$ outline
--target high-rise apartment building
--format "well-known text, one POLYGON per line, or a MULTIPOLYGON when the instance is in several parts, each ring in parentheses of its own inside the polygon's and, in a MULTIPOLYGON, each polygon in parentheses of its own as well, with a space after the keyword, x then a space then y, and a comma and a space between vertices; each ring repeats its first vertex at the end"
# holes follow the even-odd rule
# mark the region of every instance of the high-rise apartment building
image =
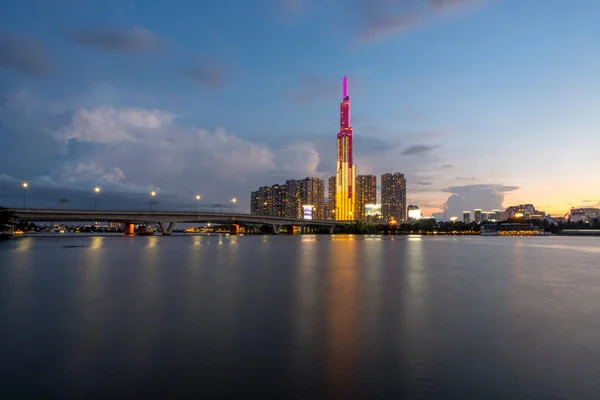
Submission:
POLYGON ((254 215, 263 215, 263 203, 262 198, 259 191, 255 191, 251 192, 251 214, 254 215))
POLYGON ((285 185, 286 201, 286 217, 291 218, 302 218, 302 205, 303 180, 287 180, 285 185))
POLYGON ((466 223, 470 223, 471 221, 471 215, 470 211, 464 211, 463 214, 463 222, 466 223))
POLYGON ((333 176, 328 178, 328 201, 327 208, 326 219, 335 220, 336 200, 336 178, 337 177, 333 176))
POLYGON ((259 188, 259 192, 262 199, 263 205, 262 203, 263 209, 263 211, 261 215, 268 215, 268 216, 272 215, 273 198, 271 188, 270 186, 264 186, 259 188))
POLYGON ((474 212, 474 222, 479 223, 483 221, 483 216, 482 209, 475 209, 474 212))
POLYGON ((287 195, 286 197, 285 185, 276 184, 271 187, 272 199, 272 211, 270 215, 281 217, 285 217, 286 215, 287 195))
POLYGON ((394 220, 399 223, 406 220, 407 205, 406 202, 406 180, 403 173, 386 173, 381 176, 381 196, 382 212, 384 221, 387 222, 394 220))
POLYGON ((353 161, 353 150, 352 146, 353 136, 353 132, 350 121, 350 114, 351 108, 347 88, 347 78, 343 77, 343 99, 340 108, 340 130, 337 136, 337 151, 336 184, 336 205, 335 216, 336 220, 353 220, 355 212, 356 184, 355 186, 356 174, 356 170, 353 161))
POLYGON ((355 218, 357 220, 365 221, 365 205, 370 204, 376 204, 377 200, 376 192, 376 176, 372 175, 359 175, 356 179, 356 195, 355 218))
POLYGON ((307 177, 302 181, 303 183, 301 193, 301 197, 302 205, 313 205, 312 218, 321 220, 325 219, 324 186, 324 180, 314 177, 307 177))

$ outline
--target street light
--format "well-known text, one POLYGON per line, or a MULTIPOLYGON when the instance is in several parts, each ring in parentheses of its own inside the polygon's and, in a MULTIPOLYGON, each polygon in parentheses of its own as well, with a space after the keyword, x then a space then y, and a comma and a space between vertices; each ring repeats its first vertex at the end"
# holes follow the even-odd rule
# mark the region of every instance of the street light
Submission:
POLYGON ((237 201, 237 199, 236 198, 232 198, 231 201, 231 205, 232 213, 233 215, 233 210, 234 206, 237 201))
POLYGON ((151 198, 149 202, 149 211, 152 212, 153 205, 156 204, 156 209, 158 209, 158 204, 156 198, 155 200, 156 194, 155 190, 150 193, 151 198))
POLYGON ((195 198, 196 202, 197 200, 196 207, 196 214, 198 211, 198 203, 201 199, 201 196, 200 195, 196 195, 195 198))
POLYGON ((24 182, 22 183, 23 195, 23 202, 24 206, 22 207, 26 208, 26 196, 27 190, 29 186, 28 182, 24 182))
POLYGON ((98 210, 97 209, 97 197, 100 193, 101 192, 101 188, 97 186, 93 188, 94 194, 94 211, 98 210))

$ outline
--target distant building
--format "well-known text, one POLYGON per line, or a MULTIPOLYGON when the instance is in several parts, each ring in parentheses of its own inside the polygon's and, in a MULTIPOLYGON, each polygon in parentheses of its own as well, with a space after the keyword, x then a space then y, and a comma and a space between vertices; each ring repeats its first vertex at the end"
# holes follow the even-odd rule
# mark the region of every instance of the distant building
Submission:
POLYGON ((463 214, 463 222, 466 223, 470 223, 471 221, 471 215, 470 211, 464 211, 463 214))
POLYGON ((264 215, 263 212, 264 208, 263 204, 262 197, 259 191, 255 191, 251 192, 251 214, 254 215, 264 215))
POLYGON ((545 216, 545 212, 539 211, 535 209, 534 205, 530 204, 523 204, 520 205, 508 207, 505 211, 500 214, 499 220, 517 219, 521 218, 526 219, 543 219, 545 216))
POLYGON ((411 221, 418 221, 418 220, 422 219, 422 213, 419 207, 415 205, 410 205, 407 207, 408 219, 411 221))
POLYGON ((272 210, 271 215, 279 217, 285 217, 286 215, 287 198, 285 189, 285 185, 276 184, 271 187, 272 199, 272 210))
POLYGON ((474 222, 479 223, 483 221, 483 214, 481 209, 475 209, 474 212, 474 222))
POLYGON ((324 194, 324 182, 322 179, 314 177, 307 177, 301 182, 303 182, 301 190, 301 205, 312 205, 312 219, 322 220, 325 219, 324 194))
POLYGON ((355 219, 361 221, 365 220, 365 205, 370 204, 376 204, 377 191, 376 190, 376 176, 372 175, 361 175, 356 177, 356 188, 357 192, 356 194, 355 219))
POLYGON ((406 219, 406 213, 407 209, 406 204, 406 180, 403 173, 386 173, 381 176, 381 199, 382 211, 384 222, 388 222, 393 219, 398 222, 404 222, 406 219))
POLYGON ((569 214, 569 222, 575 223, 580 222, 589 223, 596 219, 600 218, 600 209, 596 208, 572 208, 569 214))
POLYGON ((302 204, 302 195, 304 183, 302 180, 295 180, 287 180, 285 185, 286 199, 286 216, 289 218, 302 218, 302 211, 303 213, 302 204))
POLYGON ((367 222, 374 223, 382 223, 382 217, 381 204, 366 204, 365 207, 365 219, 367 222))
POLYGON ((328 211, 326 214, 326 219, 335 220, 336 202, 336 176, 331 176, 328 180, 328 211))

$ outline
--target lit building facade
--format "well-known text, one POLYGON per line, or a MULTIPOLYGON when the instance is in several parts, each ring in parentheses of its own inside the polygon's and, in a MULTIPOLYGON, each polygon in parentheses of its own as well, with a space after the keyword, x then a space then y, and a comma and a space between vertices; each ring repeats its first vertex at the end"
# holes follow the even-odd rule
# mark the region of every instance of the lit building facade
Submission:
POLYGON ((327 206, 326 219, 335 220, 336 198, 336 175, 328 178, 328 199, 327 206))
POLYGON ((600 219, 600 209, 596 208, 573 208, 569 213, 569 217, 568 221, 574 223, 580 222, 589 223, 597 219, 600 219))
POLYGON ((384 222, 388 222, 394 220, 399 223, 406 220, 407 205, 406 204, 406 180, 404 174, 400 173, 386 173, 381 176, 381 199, 382 211, 384 222))
POLYGON ((302 218, 302 211, 303 213, 302 204, 303 180, 287 180, 285 185, 286 199, 286 216, 289 218, 302 218))
POLYGON ((302 181, 303 183, 300 196, 302 206, 307 205, 312 205, 312 219, 322 220, 325 219, 324 182, 322 179, 314 177, 307 177, 302 181))
POLYGON ((263 208, 262 204, 263 204, 261 196, 259 190, 251 192, 251 214, 254 215, 263 215, 263 208))
POLYGON ((471 212, 469 211, 464 211, 463 214, 463 222, 466 223, 470 223, 471 221, 471 212))
POLYGON ((355 219, 363 221, 365 220, 365 206, 368 204, 377 204, 376 193, 376 176, 372 175, 361 175, 356 178, 356 196, 355 219))
POLYGON ((422 213, 419 207, 415 205, 410 205, 407 207, 408 219, 411 221, 418 221, 418 220, 422 219, 422 213))
POLYGON ((279 217, 286 217, 287 202, 287 198, 285 189, 285 185, 276 184, 271 187, 272 201, 272 211, 271 215, 279 217))
POLYGON ((347 89, 347 78, 343 77, 343 99, 340 108, 340 130, 337 136, 337 157, 336 180, 336 203, 335 216, 336 220, 355 220, 356 181, 356 171, 353 162, 353 150, 352 146, 353 136, 353 132, 350 120, 351 107, 347 89))
POLYGON ((475 209, 474 212, 474 222, 479 223, 483 221, 483 213, 481 209, 475 209))

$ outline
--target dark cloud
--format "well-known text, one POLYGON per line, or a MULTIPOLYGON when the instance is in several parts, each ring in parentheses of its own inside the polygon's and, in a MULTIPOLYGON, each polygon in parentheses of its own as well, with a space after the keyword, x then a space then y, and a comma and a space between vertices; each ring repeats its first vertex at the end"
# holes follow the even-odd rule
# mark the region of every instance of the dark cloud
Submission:
POLYGON ((28 37, 0 32, 0 67, 7 68, 18 71, 23 74, 36 77, 50 75, 54 68, 52 61, 49 58, 43 45, 37 41, 28 37))
POLYGON ((417 182, 417 185, 424 186, 428 186, 433 185, 433 183, 428 181, 421 181, 417 182))
POLYGON ((421 144, 417 145, 412 145, 408 147, 401 152, 401 155, 409 156, 414 155, 423 155, 427 154, 431 152, 437 148, 441 146, 437 145, 428 145, 421 144))
MULTIPOLYGON (((502 209, 505 193, 520 189, 516 186, 509 186, 493 184, 473 184, 475 185, 453 186, 448 188, 443 191, 452 193, 446 202, 446 218, 462 215, 463 211, 472 211, 477 208, 487 210, 502 209)), ((442 219, 445 213, 437 213, 433 215, 438 219, 442 219)))
POLYGON ((363 29, 360 31, 358 39, 363 42, 367 42, 379 39, 389 35, 402 32, 427 20, 433 14, 447 12, 472 4, 482 3, 489 0, 359 0, 362 4, 362 8, 364 19, 363 29))
POLYGON ((210 60, 206 59, 197 63, 194 67, 189 68, 182 71, 184 75, 197 81, 207 86, 215 88, 221 86, 224 82, 224 75, 226 68, 215 60, 210 60))
POLYGON ((125 53, 151 51, 159 49, 166 45, 166 41, 145 28, 139 27, 133 27, 128 29, 107 27, 102 27, 98 28, 86 28, 74 30, 67 34, 68 38, 75 43, 82 45, 93 47, 108 51, 120 52, 125 53))
POLYGON ((300 104, 303 104, 324 99, 339 98, 342 96, 341 91, 342 86, 340 80, 330 80, 315 76, 305 76, 300 79, 299 86, 301 88, 288 92, 288 97, 293 101, 300 104))

